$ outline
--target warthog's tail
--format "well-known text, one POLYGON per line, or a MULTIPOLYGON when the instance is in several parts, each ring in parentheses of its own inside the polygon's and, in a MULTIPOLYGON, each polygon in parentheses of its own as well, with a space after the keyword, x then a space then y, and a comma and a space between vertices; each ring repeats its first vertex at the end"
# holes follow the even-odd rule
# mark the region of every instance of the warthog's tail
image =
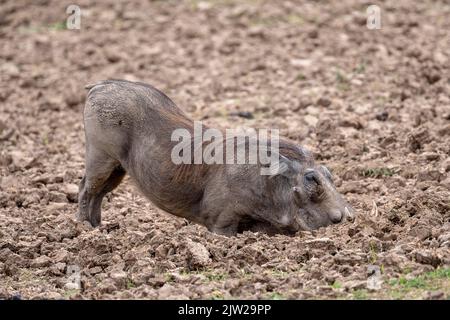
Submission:
POLYGON ((112 82, 114 80, 102 80, 95 83, 86 85, 84 88, 87 90, 89 90, 87 94, 87 96, 89 96, 95 87, 99 86, 100 85, 104 85, 112 82))
POLYGON ((96 83, 94 84, 89 84, 84 87, 86 90, 90 90, 91 89, 98 84, 100 83, 96 83))

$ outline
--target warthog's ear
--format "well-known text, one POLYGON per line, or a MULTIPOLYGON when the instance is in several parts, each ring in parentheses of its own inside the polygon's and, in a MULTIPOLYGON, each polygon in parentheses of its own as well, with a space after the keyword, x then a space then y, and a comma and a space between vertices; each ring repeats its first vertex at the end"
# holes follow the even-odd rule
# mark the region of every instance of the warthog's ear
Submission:
POLYGON ((291 160, 285 157, 286 156, 279 155, 279 161, 271 164, 270 169, 273 174, 270 176, 273 177, 281 175, 289 178, 294 176, 300 173, 301 167, 300 163, 296 161, 291 160))

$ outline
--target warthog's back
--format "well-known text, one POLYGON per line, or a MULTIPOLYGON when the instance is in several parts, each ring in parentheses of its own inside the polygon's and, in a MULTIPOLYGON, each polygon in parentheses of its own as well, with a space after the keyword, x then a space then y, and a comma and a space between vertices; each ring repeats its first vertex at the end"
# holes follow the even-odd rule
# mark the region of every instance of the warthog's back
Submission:
POLYGON ((119 159, 126 159, 129 151, 134 143, 141 143, 156 137, 168 137, 169 141, 157 140, 162 144, 167 144, 170 140, 171 132, 178 128, 192 128, 192 121, 163 93, 152 86, 141 83, 136 83, 123 80, 107 80, 85 87, 89 90, 84 112, 86 139, 99 146, 107 153, 119 159))
POLYGON ((191 122, 175 104, 172 100, 159 90, 150 85, 138 82, 136 83, 123 80, 107 80, 85 87, 89 90, 84 117, 88 118, 95 116, 102 125, 129 128, 137 127, 137 126, 145 128, 150 124, 157 130, 178 127, 181 123, 189 126, 191 122))

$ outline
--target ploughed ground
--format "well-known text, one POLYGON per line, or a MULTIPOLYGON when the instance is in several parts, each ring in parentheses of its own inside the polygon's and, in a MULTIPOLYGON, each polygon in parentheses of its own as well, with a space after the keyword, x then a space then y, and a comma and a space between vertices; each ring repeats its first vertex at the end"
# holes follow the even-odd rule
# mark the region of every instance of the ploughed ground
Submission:
POLYGON ((3 1, 0 12, 0 298, 101 299, 107 298, 278 299, 450 298, 450 19, 450 4, 446 1, 380 1, 382 29, 370 31, 366 26, 366 9, 370 2, 351 0, 315 2, 305 1, 113 1, 76 1, 82 12, 80 31, 65 28, 66 7, 74 1, 14 1, 3 1), (147 82, 162 90, 193 118, 214 127, 229 128, 241 127, 278 128, 281 134, 314 151, 318 160, 332 169, 337 186, 358 212, 356 221, 311 232, 299 232, 295 237, 266 235, 248 232, 229 238, 209 233, 205 228, 157 210, 128 179, 103 201, 103 225, 96 230, 76 221, 78 184, 84 169, 84 137, 82 111, 85 98, 84 85, 112 77, 147 82), (71 284, 70 271, 80 269, 81 289, 71 284), (374 267, 382 283, 378 291, 367 287, 376 276, 370 273, 374 267))

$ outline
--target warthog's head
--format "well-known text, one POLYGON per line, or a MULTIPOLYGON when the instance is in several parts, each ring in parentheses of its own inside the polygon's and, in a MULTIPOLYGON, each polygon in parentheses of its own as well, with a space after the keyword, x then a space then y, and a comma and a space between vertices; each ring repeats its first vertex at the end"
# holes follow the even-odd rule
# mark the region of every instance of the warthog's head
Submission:
POLYGON ((315 167, 302 170, 296 177, 296 184, 292 189, 294 201, 298 208, 299 217, 303 228, 315 229, 333 224, 336 224, 345 221, 354 221, 354 212, 352 208, 336 189, 334 185, 332 176, 330 172, 325 166, 320 165, 315 167))
POLYGON ((283 216, 276 217, 277 227, 290 233, 300 230, 311 230, 346 221, 353 221, 355 217, 353 209, 336 189, 334 184, 332 175, 328 169, 322 165, 316 165, 312 160, 306 163, 302 163, 288 159, 283 157, 278 175, 284 176, 277 178, 278 183, 284 181, 283 194, 284 202, 288 207, 283 216))

